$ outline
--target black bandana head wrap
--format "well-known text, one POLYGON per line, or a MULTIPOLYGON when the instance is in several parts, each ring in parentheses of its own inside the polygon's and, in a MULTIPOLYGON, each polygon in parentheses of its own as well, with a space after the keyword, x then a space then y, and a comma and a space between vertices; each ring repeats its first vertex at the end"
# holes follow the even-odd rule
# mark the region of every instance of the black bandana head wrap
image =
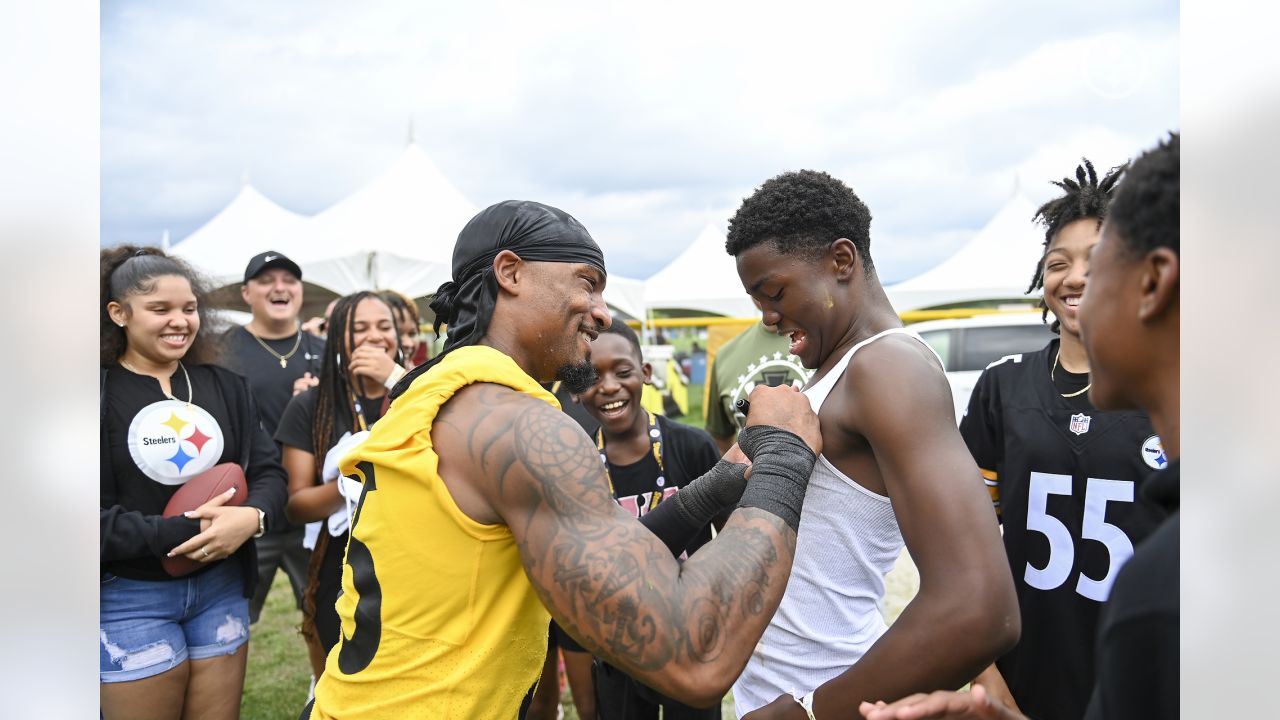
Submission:
POLYGON ((525 261, 580 263, 590 264, 604 274, 605 268, 602 251, 581 223, 564 211, 538 202, 509 200, 487 207, 469 221, 459 234, 452 258, 452 280, 441 285, 429 306, 436 313, 435 328, 438 333, 441 323, 448 325, 448 335, 442 353, 406 374, 391 392, 391 401, 402 394, 414 380, 454 349, 475 344, 485 335, 495 307, 499 288, 493 269, 493 261, 500 252, 509 249, 525 261))

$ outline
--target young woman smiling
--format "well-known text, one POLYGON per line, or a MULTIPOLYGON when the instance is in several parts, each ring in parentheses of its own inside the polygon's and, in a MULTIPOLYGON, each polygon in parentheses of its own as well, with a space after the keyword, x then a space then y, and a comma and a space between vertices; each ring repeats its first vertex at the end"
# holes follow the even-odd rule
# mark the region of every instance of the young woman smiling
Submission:
POLYGON ((156 249, 125 245, 101 251, 100 683, 104 718, 238 718, 247 655, 248 603, 257 575, 253 540, 283 518, 284 476, 273 441, 263 431, 244 379, 212 364, 203 287, 191 268, 156 249), (184 516, 162 517, 167 501, 189 480, 218 463, 239 463, 248 483, 247 499, 239 506, 225 505, 232 495, 221 495, 184 516), (181 555, 202 565, 197 571, 180 577, 169 576, 160 560, 181 555))

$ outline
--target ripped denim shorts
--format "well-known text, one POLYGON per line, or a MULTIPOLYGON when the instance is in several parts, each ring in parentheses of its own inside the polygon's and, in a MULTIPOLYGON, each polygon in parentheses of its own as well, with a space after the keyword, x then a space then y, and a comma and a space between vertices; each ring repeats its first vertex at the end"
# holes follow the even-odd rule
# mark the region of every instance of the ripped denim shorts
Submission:
POLYGON ((100 680, 104 683, 133 681, 157 675, 180 665, 188 659, 199 660, 233 653, 248 640, 248 601, 243 595, 243 583, 238 562, 231 560, 198 575, 167 581, 135 580, 102 573, 100 592, 100 680))

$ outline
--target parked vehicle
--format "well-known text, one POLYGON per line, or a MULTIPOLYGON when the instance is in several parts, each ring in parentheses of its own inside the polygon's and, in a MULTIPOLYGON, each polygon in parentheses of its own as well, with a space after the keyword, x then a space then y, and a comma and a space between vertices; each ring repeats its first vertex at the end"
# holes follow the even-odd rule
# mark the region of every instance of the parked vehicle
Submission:
POLYGON ((995 361, 1005 356, 1036 351, 1047 344, 1054 336, 1038 312, 1019 312, 1017 313, 979 315, 967 318, 926 321, 909 325, 941 356, 951 388, 957 424, 965 412, 974 386, 982 370, 995 361))

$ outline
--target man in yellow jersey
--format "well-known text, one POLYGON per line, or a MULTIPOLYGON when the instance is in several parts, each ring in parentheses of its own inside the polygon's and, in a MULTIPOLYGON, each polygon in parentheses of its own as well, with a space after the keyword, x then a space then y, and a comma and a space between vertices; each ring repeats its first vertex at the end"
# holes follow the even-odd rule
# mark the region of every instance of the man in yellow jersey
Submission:
POLYGON ((391 407, 365 443, 341 461, 342 472, 363 482, 364 490, 353 520, 337 608, 343 630, 303 718, 513 718, 542 669, 548 614, 596 655, 670 697, 701 707, 717 704, 741 670, 778 604, 787 583, 806 484, 821 443, 817 420, 805 398, 790 387, 757 387, 735 465, 725 460, 637 522, 613 501, 596 446, 538 382, 558 379, 580 392, 593 382, 588 343, 611 321, 601 295, 607 278, 601 251, 584 227, 565 212, 535 202, 507 201, 483 210, 461 231, 453 256, 453 281, 442 285, 431 307, 450 330, 444 353, 407 375, 393 391, 391 407), (738 506, 720 535, 681 565, 671 553, 725 506, 738 506))

